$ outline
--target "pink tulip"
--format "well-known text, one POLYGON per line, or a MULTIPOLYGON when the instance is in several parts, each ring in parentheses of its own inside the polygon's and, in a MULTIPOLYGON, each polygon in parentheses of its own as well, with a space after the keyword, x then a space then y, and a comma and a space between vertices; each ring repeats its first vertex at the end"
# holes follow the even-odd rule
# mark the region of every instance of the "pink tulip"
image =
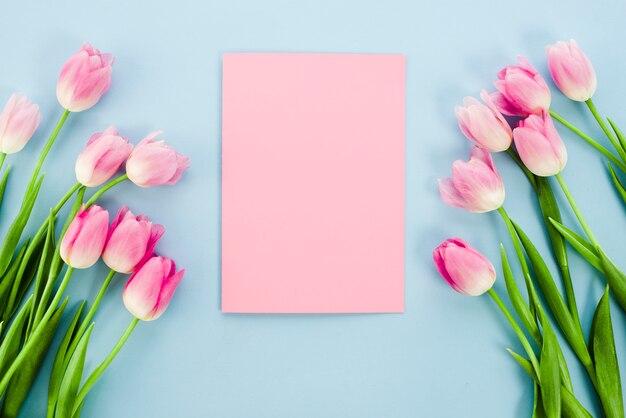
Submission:
POLYGON ((127 283, 123 292, 123 301, 128 311, 137 318, 146 321, 154 320, 160 317, 167 307, 184 273, 184 269, 176 272, 176 266, 174 262, 167 258, 155 256, 151 258, 136 272, 131 276, 127 283))
POLYGON ((88 43, 85 43, 80 50, 69 58, 63 66, 58 79, 56 91, 58 101, 64 109, 74 112, 79 112, 90 108, 96 104, 111 85, 111 73, 114 60, 112 54, 102 54, 88 43))
POLYGON ((108 212, 97 205, 94 205, 87 209, 83 206, 79 211, 67 230, 62 240, 60 248, 60 254, 65 263, 72 267, 81 269, 89 267, 96 263, 102 252, 107 236, 109 217, 108 212))
POLYGON ((95 133, 89 140, 86 147, 77 158, 75 169, 77 180, 84 185, 88 187, 95 187, 100 185, 109 180, 119 169, 129 155, 133 148, 127 138, 120 136, 114 128, 110 127, 103 132, 95 133))
POLYGON ((505 194, 504 185, 488 151, 475 146, 471 150, 469 162, 458 160, 453 163, 452 170, 452 178, 439 180, 439 189, 442 200, 448 205, 465 209, 469 211, 478 213, 491 211, 500 208, 504 202, 505 194))
POLYGON ((548 112, 544 110, 543 117, 532 115, 520 122, 518 126, 513 132, 515 145, 521 159, 528 169, 536 175, 545 177, 554 175, 560 173, 567 163, 567 151, 562 140, 559 135, 548 112))
POLYGON ((25 95, 15 93, 11 96, 0 114, 0 152, 7 154, 15 153, 21 150, 31 138, 38 126, 41 120, 39 106, 30 102, 25 95))
POLYGON ((466 97, 464 100, 464 105, 455 107, 455 112, 458 119, 459 126, 464 135, 476 145, 491 152, 498 152, 506 150, 510 147, 512 139, 512 131, 508 123, 497 109, 491 98, 486 91, 481 91, 481 97, 486 104, 483 104, 473 97, 466 97))
POLYGON ((162 140, 158 141, 153 140, 161 133, 157 131, 150 134, 137 145, 128 158, 126 165, 126 171, 129 178, 132 182, 141 187, 151 187, 165 184, 172 185, 178 182, 182 175, 183 171, 187 169, 190 165, 189 158, 179 154, 162 140))
POLYGON ((596 74, 591 62, 574 39, 568 42, 560 41, 553 45, 546 46, 547 58, 549 69, 554 82, 564 95, 573 100, 582 102, 591 98, 595 92, 597 84, 596 74))
POLYGON ((551 96, 550 91, 545 81, 539 73, 521 56, 517 58, 520 64, 506 67, 498 73, 498 80, 494 83, 497 90, 492 96, 496 105, 501 112, 506 115, 526 117, 530 114, 541 114, 542 111, 549 108, 551 100, 551 96))
POLYGON ((105 264, 113 270, 121 273, 128 274, 134 271, 146 261, 153 256, 153 252, 157 242, 164 232, 163 226, 158 224, 154 224, 144 215, 136 216, 130 211, 128 207, 121 207, 116 216, 109 229, 108 237, 102 257, 105 264))
POLYGON ((462 294, 470 296, 478 296, 483 294, 492 288, 496 278, 495 269, 489 260, 479 252, 463 240, 459 238, 453 238, 445 241, 433 251, 433 259, 436 267, 441 275, 453 289, 462 294))

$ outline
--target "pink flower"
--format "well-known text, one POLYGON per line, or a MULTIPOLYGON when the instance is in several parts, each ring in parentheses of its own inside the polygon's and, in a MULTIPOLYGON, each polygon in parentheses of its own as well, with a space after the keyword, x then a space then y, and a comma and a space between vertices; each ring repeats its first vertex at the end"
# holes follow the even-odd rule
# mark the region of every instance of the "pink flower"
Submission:
POLYGON ((155 256, 151 258, 136 272, 131 276, 127 283, 123 292, 123 301, 128 311, 137 318, 146 321, 154 320, 160 317, 167 307, 184 273, 184 269, 176 272, 176 266, 174 262, 167 258, 155 256))
POLYGON ((464 135, 476 145, 491 152, 498 152, 503 151, 509 148, 512 140, 512 132, 508 123, 497 109, 492 100, 486 91, 481 91, 481 97, 486 104, 483 104, 473 97, 466 97, 464 100, 464 105, 455 107, 455 112, 458 119, 459 126, 464 135))
POLYGON ((496 107, 503 113, 507 115, 525 117, 531 114, 541 114, 542 110, 550 108, 551 96, 550 91, 545 81, 539 73, 521 56, 517 58, 520 64, 506 67, 498 73, 498 80, 494 83, 498 92, 492 94, 496 107))
POLYGON ((107 181, 117 172, 132 150, 132 146, 126 138, 119 135, 115 128, 111 127, 102 132, 96 133, 89 139, 86 147, 77 158, 75 169, 77 180, 84 185, 88 187, 95 187, 100 185, 107 181))
POLYGON ((15 153, 21 150, 31 138, 38 126, 41 120, 39 106, 30 102, 27 97, 21 94, 16 93, 11 96, 0 114, 0 152, 7 154, 15 153))
POLYGON ((518 126, 513 132, 515 145, 521 159, 528 169, 536 175, 545 177, 555 175, 562 171, 567 162, 567 151, 560 137, 548 112, 544 110, 543 117, 532 115, 520 122, 518 126))
POLYGON ((132 182, 141 187, 151 187, 165 184, 172 185, 178 182, 182 175, 183 171, 187 169, 190 165, 189 158, 181 155, 163 141, 156 141, 153 139, 161 133, 157 131, 150 134, 137 145, 128 158, 126 165, 126 171, 129 178, 132 182))
POLYGON ((58 79, 56 91, 57 98, 62 107, 73 112, 79 112, 90 108, 96 104, 111 85, 111 73, 114 60, 112 54, 102 54, 88 43, 85 43, 80 50, 69 58, 63 66, 58 79))
POLYGON ((109 229, 108 237, 102 257, 106 265, 117 272, 128 274, 134 271, 144 263, 145 261, 153 256, 153 252, 157 242, 164 232, 163 226, 158 224, 154 224, 144 215, 136 216, 130 211, 128 207, 121 207, 109 229))
POLYGON ((471 212, 486 212, 498 209, 502 206, 505 196, 504 185, 488 151, 475 146, 471 150, 469 162, 458 160, 453 163, 452 170, 452 178, 439 180, 439 189, 442 200, 448 205, 465 209, 471 212))
POLYGON ((440 274, 453 289, 462 294, 470 296, 478 296, 483 294, 492 288, 496 278, 495 269, 489 260, 479 252, 463 240, 459 238, 453 238, 445 241, 433 251, 433 259, 436 267, 440 274))
POLYGON ((79 211, 67 230, 62 240, 60 248, 60 254, 65 263, 72 267, 81 269, 89 267, 96 263, 103 250, 107 235, 109 216, 108 212, 97 205, 94 205, 87 209, 83 206, 79 211))
POLYGON ((547 58, 549 69, 554 82, 564 95, 573 100, 582 102, 591 98, 595 92, 597 84, 596 74, 591 62, 580 48, 575 40, 571 40, 568 42, 560 41, 553 45, 546 46, 547 58))

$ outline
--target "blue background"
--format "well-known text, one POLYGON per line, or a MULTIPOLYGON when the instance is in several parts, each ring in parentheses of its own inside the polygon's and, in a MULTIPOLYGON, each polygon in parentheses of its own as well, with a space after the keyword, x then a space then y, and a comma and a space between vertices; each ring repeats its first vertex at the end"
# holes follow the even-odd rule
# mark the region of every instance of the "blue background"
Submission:
MULTIPOLYGON (((626 127, 626 115, 622 112, 626 67, 623 51, 625 2, 603 2, 601 9, 588 1, 547 2, 318 0, 309 2, 281 0, 165 1, 83 1, 46 2, 14 1, 0 5, 0 97, 3 101, 14 91, 24 92, 41 105, 44 122, 25 151, 9 159, 14 168, 0 226, 6 230, 10 215, 14 214, 35 159, 61 111, 55 100, 55 82, 61 65, 85 40, 116 56, 112 88, 94 109, 71 116, 46 164, 45 190, 35 211, 39 220, 74 181, 73 161, 90 134, 113 125, 136 142, 152 130, 165 130, 164 138, 192 160, 192 167, 176 187, 142 190, 125 183, 102 201, 113 212, 123 203, 165 225, 168 230, 157 250, 173 258, 188 271, 167 313, 158 322, 142 323, 88 398, 82 415, 86 417, 338 418, 425 417, 494 417, 529 416, 532 403, 532 383, 505 353, 505 346, 522 350, 489 298, 468 298, 452 292, 437 275, 431 263, 431 250, 447 236, 462 236, 493 259, 499 271, 498 242, 509 242, 497 214, 475 215, 444 206, 437 197, 436 178, 448 176, 453 159, 466 158, 470 146, 457 129, 453 108, 466 95, 477 95, 482 88, 490 88, 497 71, 523 53, 547 77, 543 46, 559 39, 578 38, 599 72, 598 105, 626 127), (406 313, 401 315, 225 315, 220 312, 220 149, 221 53, 239 51, 404 53, 407 57, 407 114, 406 313)), ((602 160, 584 144, 562 129, 571 158, 564 174, 589 221, 610 254, 620 259, 626 222, 624 208, 610 186, 602 160)), ((87 362, 89 371, 104 357, 131 319, 121 303, 123 280, 118 278, 98 313, 87 362)), ((507 207, 544 252, 547 248, 531 191, 523 177, 504 155, 495 158, 507 184, 507 207)), ((602 280, 574 254, 571 259, 580 310, 586 327, 603 288, 602 280)), ((80 297, 92 299, 107 270, 102 265, 76 275, 70 289, 73 307, 80 297)), ((602 137, 586 110, 554 91, 553 106, 598 138, 602 137)), ((44 414, 49 358, 21 416, 34 417, 44 414)), ((566 348, 578 396, 596 415, 598 410, 580 367, 566 348)), ((625 317, 613 306, 620 359, 626 370, 625 317)), ((565 223, 575 225, 569 211, 565 210, 565 223)))

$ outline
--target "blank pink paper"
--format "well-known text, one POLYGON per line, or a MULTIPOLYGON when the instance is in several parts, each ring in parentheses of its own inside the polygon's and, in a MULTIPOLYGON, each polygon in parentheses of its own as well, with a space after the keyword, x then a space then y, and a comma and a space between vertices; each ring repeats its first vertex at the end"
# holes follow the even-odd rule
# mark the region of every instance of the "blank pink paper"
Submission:
POLYGON ((327 54, 280 54, 235 53, 223 55, 222 184, 222 311, 236 313, 353 313, 402 312, 404 308, 405 80, 405 57, 401 55, 327 54))

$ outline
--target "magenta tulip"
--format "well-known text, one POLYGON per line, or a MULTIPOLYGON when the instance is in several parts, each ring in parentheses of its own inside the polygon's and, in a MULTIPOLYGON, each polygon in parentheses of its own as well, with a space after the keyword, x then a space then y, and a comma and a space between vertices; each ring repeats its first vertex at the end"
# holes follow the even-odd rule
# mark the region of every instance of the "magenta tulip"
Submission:
POLYGON ((110 226, 107 240, 102 257, 106 265, 117 272, 128 274, 133 272, 152 256, 157 242, 164 232, 164 229, 162 225, 152 223, 145 215, 136 216, 130 211, 128 207, 123 207, 119 209, 116 217, 110 226))
POLYGON ((436 267, 440 274, 453 289, 462 294, 470 296, 478 296, 483 294, 491 289, 496 279, 496 273, 494 268, 490 261, 483 255, 463 240, 459 238, 453 238, 445 241, 433 251, 433 259, 436 267))
POLYGON ((97 205, 94 205, 87 209, 83 206, 77 214, 64 235, 60 247, 60 255, 64 262, 72 267, 82 269, 90 267, 96 263, 102 253, 107 236, 109 217, 108 212, 97 205))
POLYGON ((560 41, 553 45, 546 46, 547 58, 549 69, 554 82, 564 95, 573 100, 582 102, 588 100, 594 95, 597 85, 596 74, 591 62, 574 39, 568 42, 560 41))
POLYGON ((542 111, 549 108, 551 100, 551 96, 550 91, 544 79, 521 55, 518 59, 519 64, 506 67, 498 73, 498 80, 494 83, 498 92, 491 94, 497 107, 502 113, 508 115, 525 117, 531 114, 541 114, 542 111))
POLYGON ((0 114, 0 152, 7 154, 15 153, 23 149, 32 136, 39 125, 41 118, 39 106, 30 102, 27 97, 21 94, 16 93, 11 96, 0 114))
POLYGON ((528 169, 536 175, 545 177, 555 175, 561 172, 567 163, 567 151, 563 142, 558 133, 548 112, 544 110, 543 117, 532 115, 520 122, 518 126, 513 132, 515 145, 521 159, 528 169))
POLYGON ((476 145, 491 152, 498 152, 506 150, 510 147, 512 139, 512 131, 508 123, 497 109, 487 91, 482 91, 481 96, 485 104, 472 97, 465 97, 463 106, 459 106, 455 107, 455 112, 458 119, 459 126, 464 135, 476 145))
POLYGON ((96 133, 89 140, 86 147, 77 158, 75 169, 77 180, 84 185, 88 187, 95 187, 100 185, 109 180, 120 168, 129 155, 133 148, 128 139, 119 135, 115 128, 111 127, 102 132, 96 133))
POLYGON ((501 207, 505 198, 505 191, 503 182, 488 151, 475 146, 471 150, 469 162, 458 160, 453 163, 451 178, 439 180, 439 189, 442 200, 448 205, 465 209, 469 211, 478 213, 492 211, 501 207))
POLYGON ((111 54, 103 54, 86 42, 80 50, 69 58, 63 66, 58 79, 56 91, 58 101, 64 109, 74 112, 79 112, 90 108, 96 104, 111 85, 111 75, 114 59, 111 54))
POLYGON ((155 256, 151 258, 132 275, 128 281, 123 292, 123 301, 128 311, 137 318, 146 321, 154 320, 160 317, 167 307, 184 273, 184 269, 176 272, 176 266, 174 262, 167 258, 155 256))
POLYGON ((179 154, 162 140, 158 141, 153 140, 161 133, 157 131, 150 134, 137 145, 128 158, 126 165, 126 171, 129 178, 132 182, 141 187, 150 187, 167 184, 172 185, 178 182, 182 175, 183 171, 190 167, 190 162, 188 158, 179 154))

